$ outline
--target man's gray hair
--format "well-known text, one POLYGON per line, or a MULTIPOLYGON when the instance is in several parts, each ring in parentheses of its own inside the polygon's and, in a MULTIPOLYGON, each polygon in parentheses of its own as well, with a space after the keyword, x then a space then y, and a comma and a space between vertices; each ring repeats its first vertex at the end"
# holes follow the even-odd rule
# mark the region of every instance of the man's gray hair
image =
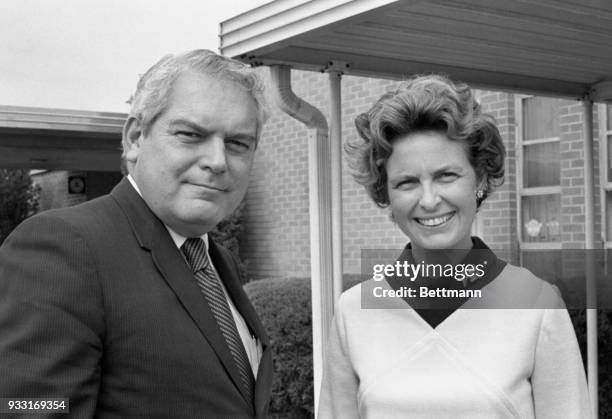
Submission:
POLYGON ((135 92, 130 100, 131 108, 129 115, 140 121, 144 134, 146 134, 151 126, 164 110, 167 104, 172 87, 182 72, 190 70, 223 80, 228 80, 240 84, 250 93, 255 101, 257 109, 257 135, 259 135, 269 113, 264 91, 264 84, 261 78, 254 69, 243 63, 208 50, 200 49, 178 54, 170 54, 165 56, 155 64, 140 78, 135 92))

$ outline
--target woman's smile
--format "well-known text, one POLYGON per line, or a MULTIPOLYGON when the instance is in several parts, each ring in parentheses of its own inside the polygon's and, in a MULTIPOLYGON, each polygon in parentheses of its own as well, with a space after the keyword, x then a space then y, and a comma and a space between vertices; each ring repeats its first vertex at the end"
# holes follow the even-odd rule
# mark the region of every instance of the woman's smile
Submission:
POLYGON ((423 226, 427 227, 432 228, 438 227, 444 225, 452 219, 455 214, 455 211, 453 211, 439 216, 421 217, 414 217, 415 221, 423 226))

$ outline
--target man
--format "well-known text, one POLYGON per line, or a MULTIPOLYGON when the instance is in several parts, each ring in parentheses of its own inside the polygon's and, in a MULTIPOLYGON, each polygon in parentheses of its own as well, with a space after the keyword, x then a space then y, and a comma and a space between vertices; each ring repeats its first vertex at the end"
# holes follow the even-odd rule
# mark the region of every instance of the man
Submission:
POLYGON ((44 212, 22 223, 0 249, 0 397, 15 399, 30 397, 69 397, 70 418, 265 418, 270 395, 271 377, 271 352, 263 328, 240 285, 237 264, 229 252, 208 238, 207 233, 235 210, 245 194, 258 138, 266 114, 260 83, 254 71, 240 63, 205 50, 164 57, 140 79, 123 132, 124 157, 129 175, 108 195, 72 208, 44 212))

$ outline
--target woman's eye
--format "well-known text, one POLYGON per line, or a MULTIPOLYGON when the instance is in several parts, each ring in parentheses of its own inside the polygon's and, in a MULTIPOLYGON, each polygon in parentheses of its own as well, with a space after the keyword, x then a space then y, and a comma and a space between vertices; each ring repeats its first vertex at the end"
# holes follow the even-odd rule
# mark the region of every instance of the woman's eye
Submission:
POLYGON ((417 182, 415 179, 407 179, 401 181, 396 184, 395 188, 400 189, 408 189, 412 188, 416 186, 417 182))
POLYGON ((451 172, 444 172, 446 173, 442 173, 440 177, 443 181, 451 181, 457 178, 459 176, 455 173, 451 172))

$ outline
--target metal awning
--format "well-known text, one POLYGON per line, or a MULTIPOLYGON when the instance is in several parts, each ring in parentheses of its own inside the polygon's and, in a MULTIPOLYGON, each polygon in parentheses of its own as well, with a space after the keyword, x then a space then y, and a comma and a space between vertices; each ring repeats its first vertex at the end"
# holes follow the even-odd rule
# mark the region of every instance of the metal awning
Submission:
MULTIPOLYGON (((570 98, 583 100, 585 127, 584 159, 585 163, 585 224, 586 248, 595 248, 592 116, 592 102, 612 102, 612 2, 603 0, 374 0, 277 0, 220 23, 220 53, 251 64, 274 66, 272 73, 278 91, 279 80, 283 81, 282 90, 287 92, 288 68, 329 72, 332 109, 339 100, 340 88, 333 79, 342 73, 379 78, 401 79, 413 74, 444 73, 454 80, 466 82, 474 87, 570 98)), ((339 127, 339 112, 335 112, 330 125, 332 163, 325 161, 326 155, 310 155, 311 241, 311 254, 322 254, 321 265, 327 267, 331 261, 341 266, 341 249, 338 256, 338 233, 328 226, 335 224, 341 195, 333 185, 330 200, 329 179, 337 179, 341 170, 337 162, 340 138, 334 127, 339 127)), ((325 356, 324 344, 330 315, 330 294, 337 295, 337 291, 316 282, 325 277, 321 268, 311 260, 313 283, 313 328, 315 383, 315 397, 320 383, 321 363, 325 356)), ((595 412, 597 408, 597 311, 589 308, 587 315, 589 384, 595 412)), ((595 296, 594 281, 589 281, 588 295, 595 296)), ((294 117, 301 106, 297 106, 288 112, 294 117)), ((334 270, 334 282, 339 282, 334 270)))
MULTIPOLYGON (((397 1, 383 0, 277 0, 242 14, 221 23, 221 53, 254 64, 287 64, 297 69, 323 70, 329 61, 340 61, 350 64, 350 74, 383 78, 399 79, 411 74, 441 72, 474 86, 577 98, 583 98, 597 83, 612 80, 612 2, 599 0, 582 0, 578 2, 566 0, 401 0, 397 1)), ((609 89, 605 95, 612 97, 610 85, 602 84, 600 88, 609 89)))
POLYGON ((127 114, 27 107, 0 106, 0 168, 22 168, 60 170, 81 170, 118 171, 120 166, 122 128, 127 114))

